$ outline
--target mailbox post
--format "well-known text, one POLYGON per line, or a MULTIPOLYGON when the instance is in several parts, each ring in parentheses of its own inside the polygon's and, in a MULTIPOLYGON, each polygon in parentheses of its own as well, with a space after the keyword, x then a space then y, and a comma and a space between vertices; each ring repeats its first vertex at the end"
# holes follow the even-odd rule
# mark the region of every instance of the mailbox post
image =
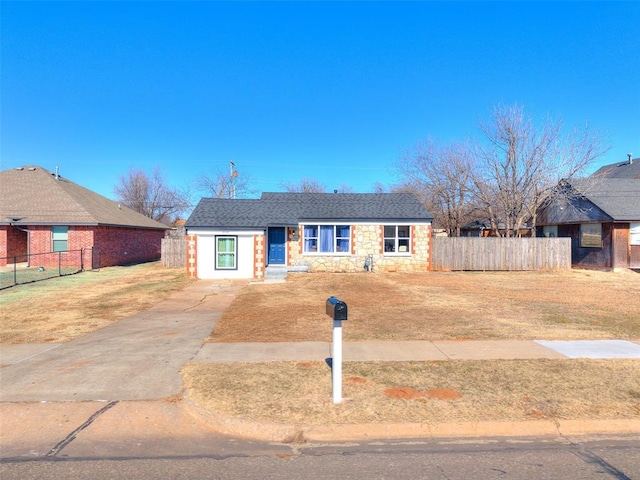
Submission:
POLYGON ((332 370, 332 379, 333 403, 340 403, 342 400, 342 321, 347 321, 347 304, 332 296, 327 299, 326 304, 326 313, 332 318, 333 322, 332 349, 332 360, 331 364, 332 370))

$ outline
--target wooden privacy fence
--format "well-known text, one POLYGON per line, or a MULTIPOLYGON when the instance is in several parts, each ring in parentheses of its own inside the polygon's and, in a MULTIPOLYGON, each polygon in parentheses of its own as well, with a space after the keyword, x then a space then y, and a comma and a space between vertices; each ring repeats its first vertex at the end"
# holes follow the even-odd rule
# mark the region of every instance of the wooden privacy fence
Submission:
POLYGON ((161 242, 161 261, 163 266, 168 267, 186 267, 186 237, 182 236, 180 237, 171 237, 163 238, 161 242))
POLYGON ((486 238, 468 237, 433 237, 433 243, 432 262, 434 270, 506 271, 519 270, 548 270, 571 269, 571 238, 515 238, 493 237, 486 238))

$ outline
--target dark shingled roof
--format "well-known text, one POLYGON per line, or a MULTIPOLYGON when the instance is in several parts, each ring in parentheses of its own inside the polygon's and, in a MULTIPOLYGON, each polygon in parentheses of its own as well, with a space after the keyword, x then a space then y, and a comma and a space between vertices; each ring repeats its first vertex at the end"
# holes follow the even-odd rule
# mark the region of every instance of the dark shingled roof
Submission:
POLYGON ((640 158, 636 158, 630 164, 629 162, 617 163, 603 166, 592 175, 592 177, 605 178, 613 178, 640 179, 640 158))
POLYGON ((37 166, 26 166, 0 172, 0 224, 14 223, 20 225, 93 225, 116 226, 167 230, 169 227, 149 218, 83 187, 61 176, 57 177, 47 170, 37 166))
POLYGON ((433 217, 429 213, 413 194, 404 193, 371 194, 343 193, 264 193, 260 199, 226 199, 204 198, 198 204, 186 223, 186 227, 251 228, 263 228, 270 226, 295 225, 302 222, 317 221, 334 221, 338 222, 365 221, 389 222, 394 221, 431 221, 433 217))
POLYGON ((640 220, 640 179, 624 178, 597 178, 591 177, 587 179, 576 179, 571 182, 571 186, 615 221, 636 221, 640 220))

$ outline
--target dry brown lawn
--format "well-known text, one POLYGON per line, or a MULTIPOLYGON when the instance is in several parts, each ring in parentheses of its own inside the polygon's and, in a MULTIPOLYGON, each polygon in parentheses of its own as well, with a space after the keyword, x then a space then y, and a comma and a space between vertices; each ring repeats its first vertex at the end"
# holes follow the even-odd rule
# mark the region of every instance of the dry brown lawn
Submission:
MULTIPOLYGON (((228 308, 209 341, 231 342, 331 340, 331 323, 325 312, 325 298, 334 294, 349 304, 349 319, 344 327, 345 340, 552 339, 640 338, 640 274, 574 271, 557 273, 505 273, 351 274, 292 274, 284 284, 246 285, 228 308)), ((185 365, 183 372, 189 395, 196 402, 218 413, 263 421, 302 424, 405 422, 435 423, 447 421, 600 418, 637 418, 640 414, 640 360, 508 360, 502 361, 390 362, 347 362, 344 366, 344 402, 335 406, 331 400, 331 372, 322 362, 286 362, 185 365)), ((65 342, 155 305, 165 297, 189 284, 182 269, 168 269, 154 263, 125 267, 116 267, 14 287, 0 292, 0 343, 65 342)))
POLYGON ((325 303, 328 296, 335 295, 348 304, 349 318, 343 327, 345 341, 382 340, 545 339, 640 339, 640 274, 629 271, 619 273, 579 270, 561 272, 433 272, 422 274, 291 274, 285 283, 247 286, 225 312, 209 341, 226 342, 331 341, 330 321, 325 312, 325 303))
MULTIPOLYGON (((225 312, 209 341, 217 342, 331 341, 331 321, 325 314, 326 297, 334 295, 348 303, 349 319, 343 326, 345 341, 380 340, 551 339, 640 339, 640 274, 574 270, 566 272, 470 272, 411 274, 291 274, 286 283, 247 286, 225 312)), ((343 374, 345 401, 335 406, 331 400, 331 371, 323 362, 291 362, 215 364, 189 364, 182 370, 190 397, 199 404, 217 413, 271 423, 310 425, 371 423, 422 423, 537 420, 635 418, 640 415, 640 360, 540 360, 405 362, 345 362, 343 374)))
POLYGON ((122 267, 111 267, 14 287, 0 291, 0 343, 10 344, 33 343, 55 343, 66 342, 151 307, 173 292, 185 287, 189 283, 183 269, 171 269, 163 267, 157 262, 122 267))
POLYGON ((219 414, 261 422, 300 425, 353 424, 362 423, 412 423, 433 424, 445 422, 512 421, 547 419, 585 419, 638 418, 640 414, 640 360, 503 360, 497 361, 381 362, 345 362, 343 372, 343 402, 335 405, 331 397, 331 374, 328 366, 322 362, 291 362, 215 364, 189 364, 182 369, 190 398, 198 404, 219 414))

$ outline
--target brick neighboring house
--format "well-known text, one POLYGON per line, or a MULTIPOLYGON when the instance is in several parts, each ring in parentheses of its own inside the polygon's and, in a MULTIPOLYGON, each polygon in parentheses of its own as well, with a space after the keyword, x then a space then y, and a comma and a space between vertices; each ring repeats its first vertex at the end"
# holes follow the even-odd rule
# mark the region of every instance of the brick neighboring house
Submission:
POLYGON ((264 278, 275 272, 299 269, 313 271, 346 272, 364 271, 366 265, 372 265, 375 271, 427 271, 430 267, 431 255, 432 217, 414 195, 406 193, 372 194, 310 193, 264 193, 260 199, 202 199, 186 222, 188 249, 188 276, 200 278, 264 278))
MULTIPOLYGON (((42 254, 51 252, 85 250, 84 264, 86 268, 119 265, 156 260, 160 259, 161 241, 168 227, 51 172, 37 166, 26 166, 0 172, 0 267, 13 262, 12 257, 19 255, 24 256, 18 261, 26 261, 25 255, 42 254)), ((41 255, 38 260, 39 265, 48 261, 41 255)))

